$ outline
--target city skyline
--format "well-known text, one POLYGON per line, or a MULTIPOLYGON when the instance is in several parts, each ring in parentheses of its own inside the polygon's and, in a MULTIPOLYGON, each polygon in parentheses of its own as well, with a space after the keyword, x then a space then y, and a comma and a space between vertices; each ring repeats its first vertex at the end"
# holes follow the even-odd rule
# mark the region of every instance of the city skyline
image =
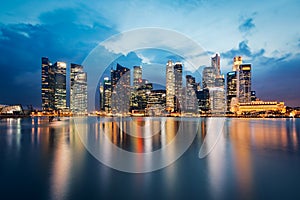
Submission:
MULTIPOLYGON (((47 56, 68 63, 81 63, 88 54, 98 43, 115 34, 128 30, 144 27, 155 27, 173 30, 180 32, 191 38, 202 46, 210 56, 214 52, 219 52, 222 58, 221 63, 223 75, 231 70, 231 59, 237 55, 242 55, 246 63, 251 63, 256 67, 253 86, 262 99, 277 99, 285 102, 290 106, 300 106, 300 96, 297 87, 300 81, 298 76, 299 72, 300 52, 300 28, 296 25, 300 13, 296 11, 299 6, 299 1, 276 1, 276 3, 269 1, 260 2, 214 1, 184 1, 178 0, 167 2, 152 1, 148 2, 141 2, 131 1, 128 8, 121 2, 98 1, 93 4, 84 2, 62 2, 48 1, 38 2, 32 1, 22 2, 4 2, 0 16, 0 47, 3 55, 0 59, 0 66, 2 76, 0 84, 5 86, 1 87, 0 103, 5 104, 31 104, 36 107, 41 106, 40 95, 40 81, 36 77, 41 73, 40 64, 36 58, 47 56), (123 17, 116 15, 120 11, 123 17), (147 13, 142 9, 147 7, 147 13), (18 99, 22 95, 22 102, 18 99), (32 11, 32 5, 36 8, 32 11)), ((158 57, 154 53, 144 52, 133 55, 136 65, 143 65, 143 63, 155 63, 159 60, 165 60, 158 57)), ((128 56, 127 52, 122 52, 117 49, 111 49, 115 52, 128 56)))

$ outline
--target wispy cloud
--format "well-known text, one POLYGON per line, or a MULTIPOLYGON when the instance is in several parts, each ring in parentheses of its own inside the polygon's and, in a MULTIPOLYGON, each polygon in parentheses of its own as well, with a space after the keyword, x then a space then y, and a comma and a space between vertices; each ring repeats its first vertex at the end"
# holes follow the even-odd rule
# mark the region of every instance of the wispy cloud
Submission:
POLYGON ((246 19, 242 22, 243 23, 239 25, 239 28, 240 32, 244 33, 248 33, 253 29, 255 28, 254 19, 252 18, 248 18, 246 19))

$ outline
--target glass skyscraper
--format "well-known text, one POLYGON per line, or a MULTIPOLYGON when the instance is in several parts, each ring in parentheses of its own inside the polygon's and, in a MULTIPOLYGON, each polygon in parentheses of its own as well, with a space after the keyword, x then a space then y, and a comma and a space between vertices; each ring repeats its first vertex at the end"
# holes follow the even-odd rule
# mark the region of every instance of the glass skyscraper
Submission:
POLYGON ((233 72, 228 72, 227 75, 227 110, 230 111, 231 104, 232 98, 236 98, 237 96, 237 71, 231 71, 233 72))
POLYGON ((175 111, 174 110, 174 104, 175 90, 175 86, 174 79, 175 79, 174 75, 173 62, 170 60, 169 60, 166 65, 166 111, 171 112, 175 111))
POLYGON ((53 67, 49 59, 45 57, 42 57, 42 68, 41 81, 42 87, 41 85, 42 101, 42 110, 45 111, 50 111, 55 110, 54 100, 55 88, 55 72, 53 67))
POLYGON ((240 64, 238 70, 238 92, 237 96, 238 96, 239 103, 246 103, 251 102, 251 64, 240 64))
POLYGON ((183 106, 182 105, 183 101, 182 80, 182 72, 183 68, 182 63, 178 62, 176 62, 174 66, 174 79, 175 93, 175 97, 174 104, 175 102, 174 108, 176 112, 180 112, 181 111, 183 106))
POLYGON ((116 70, 112 69, 111 70, 111 80, 112 94, 111 103, 112 113, 115 114, 126 114, 129 112, 130 106, 131 93, 130 76, 130 69, 124 67, 119 64, 117 64, 116 70))
POLYGON ((55 100, 55 109, 60 110, 66 109, 67 106, 66 101, 66 63, 64 62, 57 62, 53 65, 55 72, 55 96, 54 94, 55 100))
POLYGON ((87 76, 86 72, 83 71, 83 66, 76 64, 71 63, 70 80, 70 105, 71 111, 75 114, 83 115, 87 114, 87 103, 88 105, 87 98, 87 76))

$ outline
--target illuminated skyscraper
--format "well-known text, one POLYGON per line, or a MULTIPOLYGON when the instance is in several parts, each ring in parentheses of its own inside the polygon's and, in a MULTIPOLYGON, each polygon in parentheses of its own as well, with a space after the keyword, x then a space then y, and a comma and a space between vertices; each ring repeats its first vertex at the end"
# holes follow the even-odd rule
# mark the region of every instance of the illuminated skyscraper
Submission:
POLYGON ((232 98, 236 98, 237 96, 237 71, 231 71, 233 72, 228 72, 227 75, 227 110, 230 111, 230 109, 232 98))
POLYGON ((238 89, 237 94, 239 102, 240 103, 246 103, 251 102, 251 64, 240 64, 238 70, 238 89))
POLYGON ((220 70, 220 56, 217 52, 214 57, 211 57, 211 67, 215 68, 216 70, 217 75, 220 75, 221 71, 220 70))
POLYGON ((217 76, 217 72, 215 68, 213 67, 206 67, 203 69, 202 76, 202 84, 204 89, 206 89, 213 88, 215 85, 215 80, 217 76))
POLYGON ((134 89, 140 88, 139 87, 142 83, 142 67, 140 66, 134 66, 133 77, 133 83, 134 89))
POLYGON ((55 95, 54 93, 55 101, 55 109, 59 110, 66 109, 67 106, 66 101, 66 63, 62 62, 57 62, 53 65, 55 72, 55 95))
POLYGON ((41 73, 42 85, 41 89, 42 97, 42 110, 45 111, 50 111, 55 109, 54 101, 55 83, 55 72, 53 67, 48 58, 42 57, 42 75, 41 73))
POLYGON ((87 75, 83 70, 83 66, 76 64, 71 64, 70 79, 70 105, 71 111, 75 114, 87 114, 87 75))
POLYGON ((173 112, 174 110, 174 103, 175 91, 174 74, 173 63, 170 59, 166 65, 166 110, 169 112, 173 112))
POLYGON ((190 75, 186 75, 186 80, 185 97, 185 112, 191 112, 193 113, 198 112, 197 99, 196 93, 198 86, 198 85, 195 80, 195 77, 194 77, 190 75))
POLYGON ((108 77, 105 77, 103 83, 103 105, 102 110, 107 112, 111 112, 111 82, 108 77))
POLYGON ((117 64, 116 70, 112 69, 111 72, 111 78, 112 96, 111 100, 112 112, 115 114, 126 114, 129 112, 130 106, 131 93, 130 78, 130 69, 124 67, 119 64, 117 64))
POLYGON ((175 97, 174 104, 175 102, 174 108, 176 112, 180 112, 182 108, 183 99, 182 76, 182 69, 183 71, 182 63, 178 62, 176 62, 174 66, 174 79, 175 93, 175 97))

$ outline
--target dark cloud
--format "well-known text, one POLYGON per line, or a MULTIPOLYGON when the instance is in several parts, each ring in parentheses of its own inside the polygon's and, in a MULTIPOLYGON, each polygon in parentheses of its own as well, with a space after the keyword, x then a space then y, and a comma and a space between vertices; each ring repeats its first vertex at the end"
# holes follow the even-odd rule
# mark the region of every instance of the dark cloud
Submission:
MULTIPOLYGON (((230 60, 236 56, 240 56, 249 57, 252 59, 255 59, 257 57, 262 57, 265 52, 265 50, 264 49, 260 49, 260 50, 256 52, 252 52, 248 44, 248 41, 246 40, 240 42, 237 49, 232 49, 226 52, 221 53, 221 56, 224 58, 230 59, 230 60)), ((229 62, 228 65, 231 65, 229 62)))
POLYGON ((243 24, 240 24, 239 28, 240 32, 244 33, 248 33, 253 29, 255 28, 254 19, 252 18, 248 18, 246 19, 241 23, 243 24))
POLYGON ((67 62, 68 66, 71 62, 80 64, 93 48, 101 41, 117 32, 113 28, 99 24, 98 22, 94 22, 92 25, 80 24, 75 16, 78 11, 64 10, 55 10, 55 11, 41 15, 41 24, 34 25, 21 23, 15 24, 0 24, 0 47, 1 51, 0 62, 0 72, 2 75, 0 81, 1 88, 0 89, 0 104, 11 104, 20 103, 25 105, 30 104, 40 108, 41 102, 40 91, 41 57, 45 56, 50 58, 51 62, 62 61, 67 62))

